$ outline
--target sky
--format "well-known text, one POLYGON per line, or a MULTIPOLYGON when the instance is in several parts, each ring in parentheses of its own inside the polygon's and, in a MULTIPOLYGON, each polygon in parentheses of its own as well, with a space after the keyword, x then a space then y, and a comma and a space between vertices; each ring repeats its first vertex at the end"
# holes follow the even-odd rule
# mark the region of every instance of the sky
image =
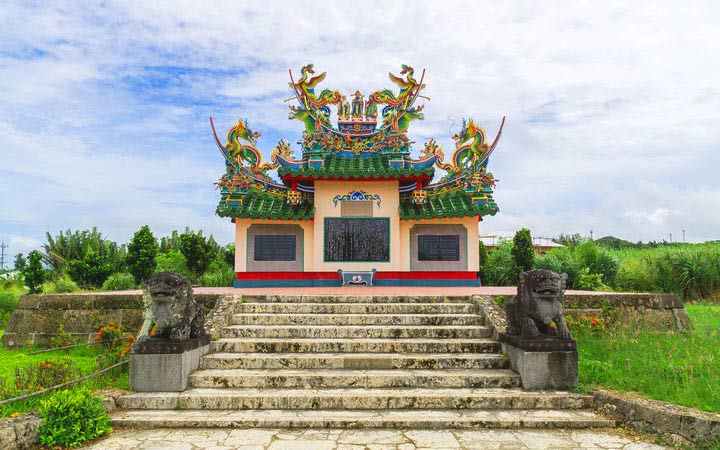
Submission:
POLYGON ((221 137, 242 116, 262 135, 257 144, 267 158, 280 137, 290 142, 298 154, 302 122, 287 120, 288 72, 312 62, 318 72, 328 71, 323 85, 348 93, 393 87, 387 72, 399 73, 401 63, 425 70, 425 120, 413 122, 409 131, 416 153, 428 139, 435 138, 449 155, 455 146, 451 138, 464 118, 472 118, 494 136, 503 116, 508 117, 503 134, 488 167, 498 180, 495 196, 501 212, 481 222, 480 234, 510 235, 523 226, 538 236, 579 233, 584 236, 613 235, 634 241, 669 240, 703 241, 720 238, 720 2, 609 1, 403 2, 162 1, 46 2, 0 0, 0 236, 12 254, 41 247, 46 232, 97 227, 107 237, 124 243, 145 223, 160 237, 175 229, 202 229, 222 243, 233 241, 234 226, 213 214, 219 197, 213 184, 224 171, 223 159, 214 144, 208 120, 212 114, 221 137))

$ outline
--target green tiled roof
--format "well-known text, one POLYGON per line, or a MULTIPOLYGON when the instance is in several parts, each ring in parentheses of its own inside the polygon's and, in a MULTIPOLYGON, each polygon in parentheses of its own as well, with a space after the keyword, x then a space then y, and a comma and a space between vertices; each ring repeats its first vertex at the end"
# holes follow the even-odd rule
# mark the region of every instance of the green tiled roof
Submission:
POLYGON ((483 206, 476 205, 472 200, 470 195, 460 189, 446 193, 437 195, 429 195, 425 203, 421 205, 414 204, 410 197, 404 197, 400 199, 400 218, 405 220, 412 219, 447 218, 460 217, 494 215, 498 212, 498 207, 490 195, 487 201, 483 206))
POLYGON ((243 198, 241 205, 237 206, 226 204, 223 198, 217 208, 216 212, 220 217, 243 218, 284 220, 308 220, 314 218, 314 203, 312 199, 305 199, 298 205, 290 205, 285 197, 270 194, 253 189, 251 189, 243 198))
POLYGON ((424 175, 432 176, 435 172, 432 167, 418 169, 410 167, 396 168, 389 167, 389 155, 372 155, 368 157, 340 157, 333 154, 325 157, 323 166, 318 168, 305 167, 298 169, 291 169, 282 167, 278 169, 279 176, 289 175, 298 177, 336 179, 355 179, 360 178, 391 179, 403 177, 410 177, 424 175))

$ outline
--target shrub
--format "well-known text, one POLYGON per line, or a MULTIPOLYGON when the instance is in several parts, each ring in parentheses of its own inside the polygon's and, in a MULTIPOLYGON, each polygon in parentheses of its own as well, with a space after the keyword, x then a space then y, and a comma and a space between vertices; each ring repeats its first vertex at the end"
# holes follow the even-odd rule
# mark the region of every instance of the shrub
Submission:
POLYGON ((129 272, 134 276, 135 283, 139 284, 146 280, 151 276, 157 265, 156 258, 159 246, 155 237, 147 225, 143 225, 135 234, 128 246, 128 252, 126 258, 129 272))
POLYGON ((607 286, 603 284, 602 279, 602 275, 598 273, 590 273, 589 267, 583 267, 577 274, 574 280, 573 288, 581 290, 589 290, 593 291, 600 290, 608 290, 607 286))
POLYGON ((41 262, 42 258, 42 254, 35 250, 34 250, 29 253, 27 263, 23 271, 23 275, 25 284, 30 289, 30 293, 38 293, 42 292, 42 285, 45 275, 41 262))
POLYGON ((121 329, 114 325, 109 325, 99 329, 94 339, 97 343, 98 341, 105 352, 121 355, 126 354, 129 350, 130 346, 135 339, 135 336, 129 333, 125 333, 121 329))
POLYGON ((109 276, 102 285, 102 291, 112 291, 129 290, 135 288, 135 278, 132 274, 128 273, 117 273, 109 276))
POLYGON ((80 260, 69 261, 67 271, 72 280, 84 287, 100 287, 113 271, 113 265, 109 262, 103 259, 99 253, 94 251, 90 251, 80 260))
POLYGON ((15 370, 15 385, 20 392, 31 391, 37 391, 68 382, 80 376, 80 369, 73 364, 72 360, 68 358, 60 360, 47 360, 18 367, 15 370))
POLYGON ((109 424, 110 420, 107 416, 101 400, 93 396, 88 389, 78 389, 76 390, 63 390, 53 393, 51 397, 41 403, 40 414, 43 420, 42 424, 38 431, 41 444, 49 446, 61 445, 74 447, 82 444, 112 430, 109 424))
POLYGON ((484 277, 484 270, 487 263, 488 256, 488 252, 487 248, 482 241, 480 241, 478 251, 479 257, 479 261, 478 274, 482 280, 484 277))
POLYGON ((72 335, 71 335, 64 330, 64 324, 60 324, 56 333, 49 341, 51 348, 59 348, 71 346, 74 342, 72 335))
POLYGON ((517 283, 520 270, 515 263, 512 253, 512 242, 504 240, 500 242, 497 248, 489 253, 487 263, 485 269, 485 284, 492 286, 512 285, 517 283))
POLYGON ((69 293, 78 291, 79 289, 78 285, 72 280, 68 276, 63 276, 50 282, 46 282, 43 287, 43 288, 46 293, 69 293))
POLYGON ((170 250, 169 252, 158 255, 157 262, 156 273, 163 272, 172 272, 177 273, 191 280, 194 279, 192 272, 188 269, 186 259, 182 253, 178 250, 170 250))
POLYGON ((526 228, 522 228, 515 233, 513 240, 513 246, 511 251, 516 265, 523 271, 527 271, 533 268, 534 254, 534 249, 530 230, 526 228))
POLYGON ((228 267, 224 269, 214 270, 209 270, 199 278, 199 285, 207 287, 232 287, 236 275, 234 271, 228 267))

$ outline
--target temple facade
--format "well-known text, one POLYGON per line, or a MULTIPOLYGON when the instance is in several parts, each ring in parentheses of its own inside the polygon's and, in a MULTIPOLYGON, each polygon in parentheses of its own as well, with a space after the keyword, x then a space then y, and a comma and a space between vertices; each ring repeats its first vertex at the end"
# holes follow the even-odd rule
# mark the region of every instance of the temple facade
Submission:
POLYGON ((312 63, 302 68, 299 80, 289 72, 296 105, 290 106, 289 118, 303 121, 305 129, 298 158, 288 143, 281 139, 266 162, 255 144, 260 134, 251 130, 244 119, 229 130, 225 145, 219 139, 211 120, 215 141, 226 162, 226 171, 217 184, 221 196, 216 214, 231 219, 235 226, 235 287, 314 286, 338 286, 342 284, 478 286, 478 224, 484 216, 497 214, 498 208, 493 198, 494 178, 487 170, 489 158, 497 144, 505 119, 492 142, 486 142, 484 130, 469 119, 453 137, 457 145, 447 162, 440 146, 432 139, 423 146, 418 157, 413 159, 407 131, 412 120, 423 119, 422 92, 424 72, 417 81, 412 67, 403 65, 399 76, 389 74, 400 92, 384 89, 365 96, 358 90, 348 98, 334 89, 315 90, 326 74, 315 75, 312 63), (337 117, 336 125, 330 122, 333 110, 337 117), (443 174, 434 182, 436 168, 443 174))

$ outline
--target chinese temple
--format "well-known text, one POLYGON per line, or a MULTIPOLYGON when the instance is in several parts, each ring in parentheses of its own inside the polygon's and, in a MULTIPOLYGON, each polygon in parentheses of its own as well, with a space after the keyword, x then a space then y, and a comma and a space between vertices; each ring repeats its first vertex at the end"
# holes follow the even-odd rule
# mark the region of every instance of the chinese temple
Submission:
POLYGON ((504 118, 492 143, 487 141, 484 130, 469 119, 453 137, 456 147, 447 161, 441 147, 432 139, 423 146, 417 159, 411 157, 412 142, 406 133, 412 121, 423 119, 424 95, 424 70, 417 81, 413 67, 403 65, 399 76, 390 73, 390 79, 400 90, 381 89, 366 96, 358 90, 348 98, 337 90, 316 88, 326 78, 326 73, 315 75, 312 63, 302 68, 297 80, 290 71, 292 94, 289 118, 302 121, 305 127, 297 156, 287 142, 281 139, 266 162, 256 144, 259 134, 243 119, 230 129, 223 145, 210 118, 215 141, 226 162, 226 172, 216 184, 221 194, 217 214, 231 219, 235 226, 235 287, 334 286, 345 284, 453 286, 478 286, 478 224, 484 216, 497 214, 498 208, 493 198, 494 178, 486 167, 502 131, 504 118), (434 183, 436 168, 444 175, 434 183))

